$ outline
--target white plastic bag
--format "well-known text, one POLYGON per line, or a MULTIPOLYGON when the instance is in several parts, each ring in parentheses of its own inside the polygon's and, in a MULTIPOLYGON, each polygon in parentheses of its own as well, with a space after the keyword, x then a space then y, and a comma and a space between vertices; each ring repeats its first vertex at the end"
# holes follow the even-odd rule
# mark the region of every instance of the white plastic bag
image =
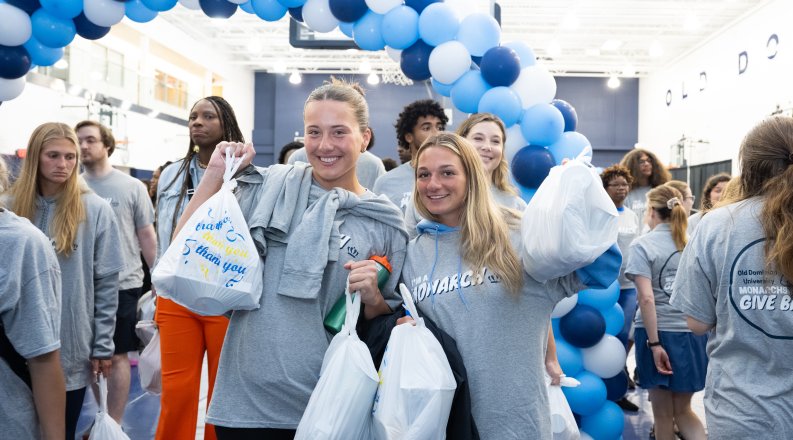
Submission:
POLYGON ((346 290, 346 314, 345 323, 340 332, 334 336, 325 354, 319 380, 313 391, 308 404, 297 429, 295 440, 370 440, 371 410, 378 383, 378 377, 368 348, 358 337, 356 329, 360 308, 360 294, 352 295, 346 290))
POLYGON ((560 386, 551 385, 551 379, 546 372, 545 379, 548 393, 550 409, 553 440, 580 440, 580 434, 573 414, 565 396, 561 388, 562 386, 573 387, 580 385, 580 382, 573 378, 563 377, 560 386))
POLYGON ((602 181, 592 166, 579 160, 571 160, 564 165, 553 167, 525 209, 521 227, 523 263, 525 270, 536 280, 542 282, 566 275, 593 262, 618 240, 618 213, 613 202, 603 188, 602 181))
POLYGON ((158 329, 154 321, 141 321, 136 326, 136 331, 140 337, 143 332, 151 335, 149 340, 139 357, 138 366, 138 370, 141 386, 145 390, 154 394, 160 394, 162 389, 161 363, 160 340, 158 329))
POLYGON ((422 318, 418 314, 409 291, 404 285, 400 284, 400 290, 406 307, 414 320, 415 325, 405 324, 396 326, 392 331, 380 368, 380 384, 378 388, 373 410, 373 438, 380 440, 417 439, 427 440, 444 439, 446 434, 446 427, 456 387, 456 382, 449 364, 441 345, 435 337, 425 326, 422 318))
POLYGON ((99 396, 99 410, 96 415, 94 423, 88 440, 130 440, 128 436, 123 432, 120 426, 107 412, 107 382, 104 376, 100 373, 98 382, 99 396))
POLYGON ((242 158, 233 158, 231 149, 227 149, 224 182, 220 190, 200 206, 185 224, 159 261, 152 274, 152 280, 159 296, 170 299, 200 315, 219 316, 231 310, 250 310, 258 308, 262 287, 260 259, 233 191, 237 181, 233 179, 242 158))
POLYGON ((139 299, 137 304, 138 318, 139 321, 144 321, 153 320, 156 311, 156 307, 155 294, 154 296, 150 290, 142 295, 139 299))

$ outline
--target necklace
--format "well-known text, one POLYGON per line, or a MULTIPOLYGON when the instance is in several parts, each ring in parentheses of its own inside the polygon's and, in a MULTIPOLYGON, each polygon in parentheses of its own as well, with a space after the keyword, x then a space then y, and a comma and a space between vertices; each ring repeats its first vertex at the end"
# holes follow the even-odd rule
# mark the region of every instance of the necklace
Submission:
POLYGON ((197 159, 197 163, 200 169, 206 169, 208 165, 201 162, 200 159, 197 159))

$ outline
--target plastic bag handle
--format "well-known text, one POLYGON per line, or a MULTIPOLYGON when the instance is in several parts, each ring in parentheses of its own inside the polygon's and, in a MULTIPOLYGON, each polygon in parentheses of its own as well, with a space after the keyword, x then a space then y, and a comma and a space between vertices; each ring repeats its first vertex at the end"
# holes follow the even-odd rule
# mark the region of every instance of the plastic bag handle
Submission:
POLYGON ((232 149, 230 147, 226 147, 225 152, 226 157, 225 162, 226 169, 223 178, 225 183, 231 180, 238 170, 241 164, 244 155, 239 157, 234 157, 232 149))
POLYGON ((402 283, 400 283, 399 286, 400 291, 403 301, 405 307, 412 318, 417 321, 419 320, 419 315, 411 294, 408 288, 402 283))
POLYGON ((348 275, 345 289, 346 307, 346 311, 344 327, 344 331, 348 333, 355 330, 360 312, 360 306, 361 300, 359 292, 350 293, 349 288, 349 275, 348 275))
POLYGON ((99 396, 99 406, 100 412, 106 413, 108 412, 107 405, 107 381, 104 375, 100 372, 97 380, 98 384, 99 396))

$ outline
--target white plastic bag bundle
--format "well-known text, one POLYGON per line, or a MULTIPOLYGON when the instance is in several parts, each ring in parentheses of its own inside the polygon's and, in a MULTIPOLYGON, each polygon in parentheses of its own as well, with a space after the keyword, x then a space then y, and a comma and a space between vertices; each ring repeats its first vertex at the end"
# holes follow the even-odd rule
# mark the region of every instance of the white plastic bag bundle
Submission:
POLYGON ((258 308, 262 287, 260 258, 251 237, 246 223, 233 192, 237 184, 233 178, 242 158, 233 158, 231 149, 227 149, 224 182, 220 190, 200 206, 185 224, 159 261, 152 275, 152 282, 156 287, 158 295, 173 301, 200 315, 217 316, 232 310, 250 310, 258 308))
POLYGON ((144 350, 140 353, 138 364, 138 370, 141 386, 145 390, 154 394, 160 394, 162 389, 160 339, 157 327, 155 321, 139 321, 136 326, 136 332, 146 345, 144 350), (149 340, 144 340, 145 336, 149 340))
POLYGON ((418 314, 409 291, 404 285, 400 284, 400 289, 405 305, 414 321, 414 325, 406 324, 396 326, 392 331, 380 368, 380 384, 378 388, 373 410, 373 438, 380 440, 415 439, 429 440, 445 438, 447 423, 456 387, 456 382, 449 364, 441 345, 435 337, 425 326, 422 318, 418 314))
POLYGON ((529 203, 523 214, 521 233, 523 246, 522 253, 524 268, 535 279, 541 282, 566 275, 593 262, 618 240, 618 213, 613 202, 603 188, 602 181, 592 166, 579 160, 571 160, 564 165, 553 167, 529 203))
POLYGON ((563 377, 559 386, 551 385, 551 379, 546 373, 545 378, 549 399, 551 418, 551 423, 553 435, 553 440, 580 440, 580 434, 573 414, 565 396, 561 388, 562 386, 573 387, 580 385, 580 382, 573 378, 563 377))
POLYGON ((152 291, 148 291, 141 296, 138 301, 137 306, 137 310, 138 320, 141 321, 153 320, 156 310, 156 296, 152 294, 152 291))
POLYGON ((308 404, 297 429, 295 440, 370 440, 371 410, 378 383, 378 377, 368 347, 357 337, 356 326, 360 309, 360 295, 356 294, 352 295, 346 290, 346 314, 345 323, 340 332, 334 336, 325 354, 319 380, 313 391, 308 404))
POLYGON ((99 394, 99 410, 96 415, 94 423, 88 440, 130 440, 128 436, 123 432, 120 426, 107 412, 107 382, 104 376, 100 373, 98 382, 99 394))

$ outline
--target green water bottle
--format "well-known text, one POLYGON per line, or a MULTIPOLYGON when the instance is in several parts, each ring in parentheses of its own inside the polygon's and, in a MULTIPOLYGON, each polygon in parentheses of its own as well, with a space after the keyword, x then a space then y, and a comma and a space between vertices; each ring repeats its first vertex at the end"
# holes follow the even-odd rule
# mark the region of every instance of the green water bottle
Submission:
MULTIPOLYGON (((344 325, 346 316, 346 300, 343 294, 333 306, 323 322, 324 326, 328 332, 334 335, 338 333, 344 325)), ((373 256, 369 259, 375 261, 378 269, 377 274, 377 280, 378 288, 381 289, 384 287, 390 276, 391 268, 390 264, 385 256, 373 256)))

